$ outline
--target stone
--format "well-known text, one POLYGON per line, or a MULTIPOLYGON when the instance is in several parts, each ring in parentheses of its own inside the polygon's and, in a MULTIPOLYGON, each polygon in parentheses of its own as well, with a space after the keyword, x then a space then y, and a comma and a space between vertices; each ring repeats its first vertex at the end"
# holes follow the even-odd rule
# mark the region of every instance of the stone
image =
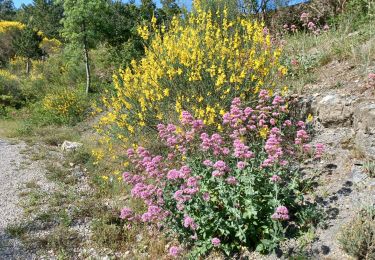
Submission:
POLYGON ((320 101, 316 100, 312 106, 314 114, 316 115, 324 127, 350 126, 352 125, 352 119, 353 113, 351 103, 351 99, 346 97, 335 94, 325 95, 320 101))
POLYGON ((375 134, 375 100, 370 100, 362 102, 355 107, 354 114, 354 125, 353 125, 356 130, 361 130, 366 134, 375 134))
POLYGON ((368 175, 364 173, 362 169, 360 167, 356 166, 355 165, 352 169, 352 179, 353 183, 358 184, 364 182, 368 177, 368 175))
POLYGON ((81 143, 76 142, 64 141, 62 145, 61 146, 61 150, 64 151, 74 151, 83 146, 83 144, 81 143))

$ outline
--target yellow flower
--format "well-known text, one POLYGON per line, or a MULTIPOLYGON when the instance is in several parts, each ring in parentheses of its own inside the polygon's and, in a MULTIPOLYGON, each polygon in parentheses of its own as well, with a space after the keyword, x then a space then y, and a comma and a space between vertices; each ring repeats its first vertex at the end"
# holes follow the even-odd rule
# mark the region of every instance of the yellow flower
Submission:
POLYGON ((309 123, 313 121, 313 116, 310 114, 309 114, 306 121, 308 122, 306 123, 309 123))
POLYGON ((106 181, 108 181, 109 177, 107 176, 103 176, 105 175, 101 176, 102 179, 106 181))
POLYGON ((269 127, 264 127, 259 131, 259 135, 264 139, 266 139, 269 131, 268 128, 269 127))

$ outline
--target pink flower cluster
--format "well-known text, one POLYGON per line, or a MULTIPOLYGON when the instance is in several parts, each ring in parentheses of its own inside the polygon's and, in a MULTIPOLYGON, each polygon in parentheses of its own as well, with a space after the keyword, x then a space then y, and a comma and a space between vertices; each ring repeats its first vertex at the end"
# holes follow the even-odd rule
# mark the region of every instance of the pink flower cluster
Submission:
MULTIPOLYGON (((312 32, 313 34, 317 35, 321 34, 322 30, 324 31, 328 31, 330 28, 326 23, 323 27, 319 27, 317 24, 318 20, 317 18, 311 18, 309 13, 303 12, 300 17, 300 21, 304 24, 301 25, 309 30, 308 31, 312 32)), ((297 25, 293 24, 292 24, 289 26, 288 24, 284 24, 283 27, 284 30, 288 32, 289 31, 294 33, 298 31, 298 29, 297 25)))
POLYGON ((271 217, 272 219, 277 220, 289 220, 289 213, 288 209, 284 206, 280 206, 276 208, 275 212, 271 217))
MULTIPOLYGON (((287 165, 291 155, 295 156, 300 152, 310 152, 311 146, 307 143, 309 139, 305 123, 301 121, 295 122, 285 119, 284 114, 287 110, 284 99, 278 95, 271 97, 267 91, 262 90, 259 94, 257 103, 252 107, 243 105, 238 97, 233 99, 229 111, 222 116, 223 133, 209 133, 210 129, 205 126, 201 120, 197 120, 189 113, 184 111, 181 116, 181 127, 171 124, 158 124, 159 137, 167 148, 169 152, 168 156, 153 155, 146 149, 142 147, 127 150, 127 156, 130 163, 131 171, 123 173, 124 182, 131 187, 131 196, 144 202, 146 209, 142 212, 136 212, 126 207, 121 210, 119 217, 127 221, 134 221, 146 223, 159 223, 167 221, 170 217, 177 218, 180 227, 187 230, 196 239, 201 224, 198 219, 192 218, 197 215, 191 211, 191 203, 199 202, 209 206, 217 200, 217 194, 207 191, 207 183, 224 185, 229 189, 239 188, 243 179, 241 174, 247 174, 246 170, 251 168, 261 169, 287 165), (189 157, 192 153, 198 159, 198 168, 203 166, 202 172, 197 172, 197 164, 190 164, 189 157)), ((289 220, 289 213, 287 207, 279 206, 271 217, 276 220, 289 220)), ((264 177, 267 183, 271 182, 277 184, 283 180, 278 174, 272 173, 264 177)), ((323 145, 315 144, 315 157, 321 157, 324 149, 323 145)), ((177 257, 181 251, 178 247, 170 247, 170 256, 177 257)), ((218 247, 221 243, 219 238, 215 237, 211 241, 213 246, 218 247)))

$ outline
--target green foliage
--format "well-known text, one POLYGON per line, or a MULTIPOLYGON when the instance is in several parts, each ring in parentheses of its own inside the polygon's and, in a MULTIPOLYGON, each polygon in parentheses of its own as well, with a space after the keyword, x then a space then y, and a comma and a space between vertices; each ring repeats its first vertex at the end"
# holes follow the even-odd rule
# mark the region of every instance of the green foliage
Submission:
POLYGON ((339 238, 339 241, 344 250, 349 254, 359 259, 367 259, 365 260, 375 259, 375 206, 370 206, 370 207, 363 209, 343 228, 339 238))
POLYGON ((8 72, 4 70, 0 70, 0 115, 6 115, 7 111, 6 107, 10 107, 19 108, 24 102, 24 97, 22 94, 19 80, 8 72))
POLYGON ((26 73, 29 74, 30 70, 30 60, 33 59, 39 59, 42 55, 43 53, 41 47, 40 49, 40 44, 42 41, 42 37, 34 30, 30 27, 26 27, 21 31, 20 36, 14 39, 13 44, 16 51, 16 54, 22 57, 26 58, 26 73))
POLYGON ((62 27, 60 21, 63 17, 63 8, 61 3, 58 3, 54 0, 33 0, 32 4, 26 5, 22 5, 20 10, 18 11, 17 16, 18 20, 30 26, 39 31, 43 32, 44 35, 50 38, 60 38, 60 31, 62 27))
POLYGON ((89 48, 95 47, 98 42, 103 36, 102 32, 107 23, 107 14, 109 6, 107 0, 92 0, 88 1, 84 0, 63 0, 64 14, 62 21, 64 27, 61 34, 71 43, 79 47, 83 47, 83 44, 87 44, 89 48))
POLYGON ((0 0, 0 20, 13 20, 14 17, 16 13, 14 5, 12 0, 0 0))

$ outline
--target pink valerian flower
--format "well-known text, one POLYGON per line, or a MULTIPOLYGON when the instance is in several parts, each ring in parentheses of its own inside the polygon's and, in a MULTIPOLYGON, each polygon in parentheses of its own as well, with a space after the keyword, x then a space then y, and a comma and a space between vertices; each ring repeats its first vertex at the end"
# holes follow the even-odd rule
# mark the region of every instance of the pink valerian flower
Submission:
POLYGON ((193 123, 194 119, 193 117, 190 113, 186 111, 182 111, 181 116, 181 123, 184 125, 191 125, 193 123))
POLYGON ((213 166, 213 162, 212 161, 207 159, 208 160, 204 160, 203 163, 205 166, 209 167, 213 166))
POLYGON ((298 130, 296 134, 295 143, 297 145, 302 144, 308 140, 309 138, 309 136, 305 130, 301 129, 302 130, 298 130))
POLYGON ((307 22, 309 18, 309 13, 307 13, 303 12, 300 17, 300 20, 303 22, 307 23, 307 22))
POLYGON ((153 205, 151 205, 148 207, 148 211, 146 213, 142 214, 141 218, 143 222, 149 222, 158 221, 163 219, 166 217, 166 213, 161 207, 153 205))
POLYGON ((198 178, 196 177, 189 177, 186 183, 188 185, 186 186, 193 187, 198 187, 198 178))
POLYGON ((324 144, 318 143, 315 146, 315 158, 321 158, 321 157, 324 152, 325 147, 324 144))
POLYGON ((186 215, 184 218, 184 222, 183 224, 185 228, 190 228, 191 230, 195 230, 197 229, 197 225, 193 219, 189 216, 186 215))
POLYGON ((329 25, 325 24, 323 27, 324 32, 325 31, 328 31, 330 29, 329 25))
POLYGON ((275 183, 281 181, 281 177, 277 175, 273 175, 270 179, 270 181, 275 183))
POLYGON ((215 237, 211 240, 212 245, 216 247, 220 246, 221 242, 219 238, 215 237))
POLYGON ((191 170, 189 166, 185 165, 181 167, 179 171, 180 173, 179 178, 185 179, 189 177, 191 172, 191 170))
POLYGON ((271 217, 272 219, 277 220, 289 220, 289 213, 288 209, 284 206, 280 206, 276 208, 275 212, 271 217))
POLYGON ((249 147, 244 144, 240 139, 235 139, 233 143, 234 151, 233 156, 240 159, 248 159, 254 157, 254 155, 249 149, 249 147))
POLYGON ((223 172, 226 172, 228 169, 228 167, 224 161, 220 160, 216 162, 215 162, 213 166, 216 170, 223 172))
POLYGON ((237 164, 237 168, 241 170, 243 170, 247 165, 247 163, 242 161, 239 161, 237 164))
POLYGON ((283 26, 284 30, 289 30, 289 25, 288 24, 284 24, 283 26))
POLYGON ((200 138, 202 142, 200 145, 201 150, 204 151, 212 150, 214 155, 226 154, 225 153, 225 152, 227 148, 223 147, 224 142, 220 134, 216 133, 212 134, 211 138, 207 133, 202 133, 200 137, 200 138))
POLYGON ((120 214, 120 218, 122 219, 129 220, 133 220, 134 218, 134 214, 132 210, 133 209, 131 209, 127 207, 126 207, 122 209, 120 214))
POLYGON ((182 251, 182 249, 181 248, 176 246, 171 246, 173 247, 170 247, 169 251, 169 255, 173 257, 178 257, 182 251))
POLYGON ((316 29, 316 25, 312 22, 310 21, 307 25, 309 30, 313 31, 314 30, 316 29))
POLYGON ((266 143, 264 147, 266 152, 268 155, 268 157, 262 164, 263 167, 267 167, 272 165, 275 163, 282 157, 283 153, 281 145, 281 141, 282 141, 280 136, 281 132, 279 128, 275 127, 271 129, 271 133, 266 141, 266 143))
POLYGON ((209 201, 210 200, 210 196, 208 192, 206 192, 202 194, 202 197, 204 201, 209 201))
POLYGON ((180 171, 176 170, 177 169, 174 169, 170 170, 167 174, 167 178, 171 180, 175 180, 179 178, 180 174, 180 171))
POLYGON ((292 126, 292 122, 289 120, 285 120, 284 124, 282 125, 285 126, 292 126))
POLYGON ((220 177, 224 175, 224 172, 218 170, 214 170, 212 173, 212 176, 215 177, 220 177))
POLYGON ((311 149, 311 145, 309 144, 303 144, 303 151, 306 153, 310 153, 311 149))
POLYGON ((226 182, 230 185, 236 185, 237 183, 237 179, 233 176, 229 176, 226 180, 226 182))

